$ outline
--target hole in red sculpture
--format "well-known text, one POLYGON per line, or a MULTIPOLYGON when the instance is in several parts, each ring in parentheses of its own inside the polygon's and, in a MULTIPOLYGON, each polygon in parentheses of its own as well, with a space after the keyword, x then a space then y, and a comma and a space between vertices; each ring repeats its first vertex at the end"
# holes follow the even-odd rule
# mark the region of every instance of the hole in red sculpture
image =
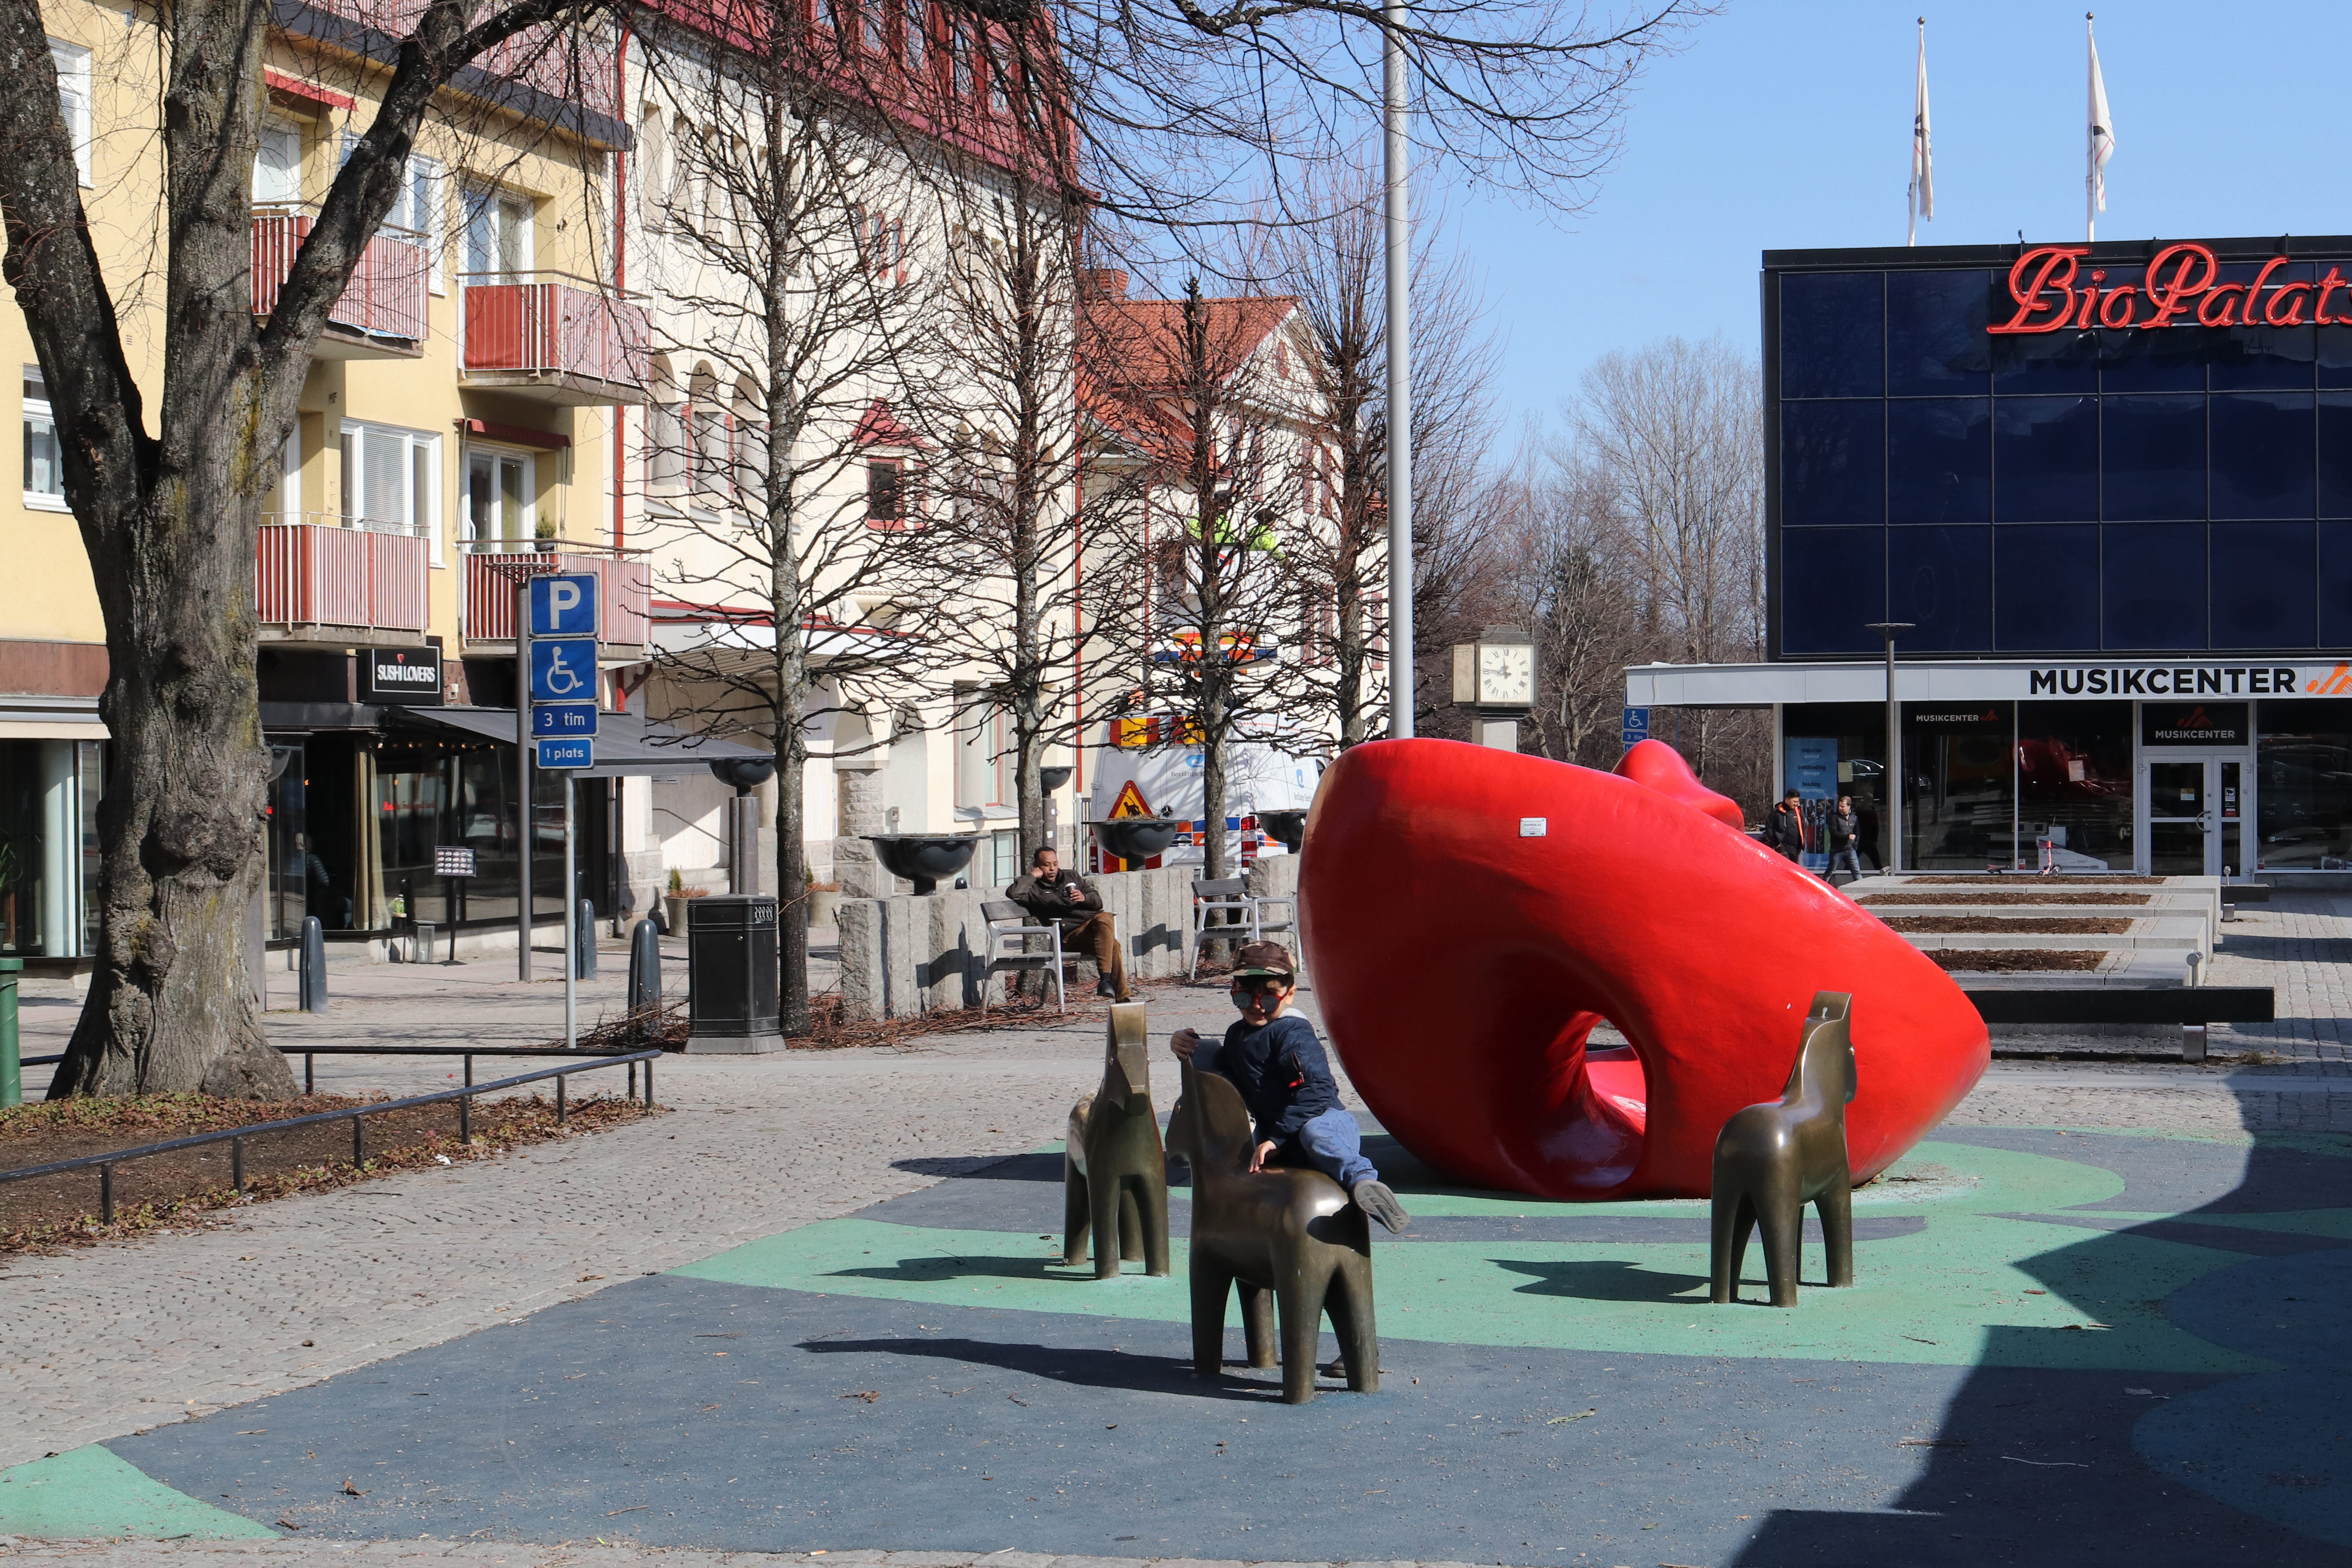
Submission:
POLYGON ((1595 1092, 1616 1108, 1640 1134, 1646 1132, 1647 1096, 1645 1073, 1638 1056, 1630 1045, 1622 1046, 1598 1046, 1588 1047, 1585 1059, 1588 1077, 1595 1092))

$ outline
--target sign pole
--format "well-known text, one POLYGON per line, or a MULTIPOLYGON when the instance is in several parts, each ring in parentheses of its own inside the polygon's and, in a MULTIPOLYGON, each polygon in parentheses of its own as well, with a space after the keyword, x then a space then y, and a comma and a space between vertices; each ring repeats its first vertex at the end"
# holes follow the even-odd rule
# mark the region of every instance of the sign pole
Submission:
POLYGON ((532 743, 530 694, 530 690, 529 575, 518 575, 515 582, 514 626, 516 644, 516 763, 520 819, 519 860, 518 978, 527 983, 531 977, 532 855, 535 829, 532 799, 532 743))
POLYGON ((563 777, 564 888, 563 962, 564 1039, 567 1049, 577 1049, 577 932, 575 822, 576 774, 566 771, 563 777))
POLYGON ((1886 830, 1882 872, 1892 872, 1899 868, 1901 860, 1903 795, 1900 713, 1896 692, 1895 635, 1916 627, 1915 623, 1890 622, 1870 623, 1866 628, 1880 631, 1885 640, 1885 663, 1886 754, 1884 775, 1885 798, 1883 817, 1886 830))

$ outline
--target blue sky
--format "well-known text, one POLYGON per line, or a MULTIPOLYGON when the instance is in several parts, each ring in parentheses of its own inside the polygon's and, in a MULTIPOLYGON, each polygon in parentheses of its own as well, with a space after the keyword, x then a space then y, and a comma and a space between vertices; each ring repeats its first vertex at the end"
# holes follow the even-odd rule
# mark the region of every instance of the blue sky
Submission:
MULTIPOLYGON (((1633 89, 1624 124, 1625 148, 1582 214, 1564 219, 1501 199, 1454 201, 1449 221, 1483 275, 1493 323, 1506 342, 1497 402, 1508 429, 1527 412, 1548 416, 1598 355, 1671 335, 1721 332, 1752 353, 1758 345, 1757 266, 1762 249, 1902 244, 1918 0, 1732 0, 1725 14, 1697 25, 1682 52, 1658 58, 1633 89)), ((2352 41, 2352 6, 2293 0, 2221 6, 2157 0, 2097 3, 2099 48, 2117 142, 2101 238, 2352 233, 2352 153, 2341 135, 2341 64, 2352 41)), ((1921 245, 2079 239, 2083 231, 2084 141, 2084 4, 1948 0, 1927 8, 1937 216, 1919 229, 1921 245)))

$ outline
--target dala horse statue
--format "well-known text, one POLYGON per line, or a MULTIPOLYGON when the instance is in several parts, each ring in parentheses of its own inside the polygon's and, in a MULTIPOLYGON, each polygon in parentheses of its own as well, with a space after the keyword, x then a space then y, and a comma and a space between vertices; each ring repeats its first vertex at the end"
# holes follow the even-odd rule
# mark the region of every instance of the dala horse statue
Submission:
POLYGON ((1748 1106, 1728 1118, 1715 1146, 1711 1188, 1711 1300, 1719 1305, 1734 1300, 1751 1229, 1761 1228, 1770 1305, 1793 1308, 1797 1303, 1803 1211, 1808 1204, 1818 1205, 1832 1288, 1853 1284, 1851 1183, 1843 1110, 1856 1096, 1856 1074, 1849 1027, 1852 1001, 1850 994, 1819 991, 1805 1020, 1798 1056, 1780 1101, 1748 1106))
POLYGON ((1299 1405, 1314 1398, 1320 1324, 1328 1312, 1353 1392, 1377 1392, 1379 1363, 1368 1217, 1339 1184, 1318 1171, 1280 1168, 1248 1171, 1254 1142, 1251 1118, 1238 1089, 1222 1076, 1192 1062, 1181 1068, 1181 1095, 1170 1121, 1169 1144, 1191 1166, 1192 1185, 1190 1275, 1195 1374, 1217 1377, 1223 1369, 1227 1300, 1238 1289, 1249 1366, 1268 1369, 1276 1364, 1276 1308, 1279 1309, 1283 1401, 1299 1405))
POLYGON ((1066 1198, 1065 1267, 1083 1263, 1091 1232, 1097 1279, 1118 1277, 1122 1261, 1144 1260, 1148 1275, 1165 1276, 1171 1272, 1165 1154, 1150 1095, 1145 1008, 1141 1004, 1116 1004, 1109 1009, 1104 1075, 1097 1092, 1077 1100, 1070 1114, 1066 1142, 1066 1198))

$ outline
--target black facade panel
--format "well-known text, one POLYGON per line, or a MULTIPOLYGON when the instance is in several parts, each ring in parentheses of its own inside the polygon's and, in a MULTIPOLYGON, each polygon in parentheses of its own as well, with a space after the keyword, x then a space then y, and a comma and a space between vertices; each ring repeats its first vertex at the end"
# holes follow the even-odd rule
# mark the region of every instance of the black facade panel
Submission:
POLYGON ((2148 326, 2164 295, 2203 269, 2158 259, 2171 241, 2104 242, 2077 258, 2058 330, 2014 333, 1995 329, 2060 320, 2054 289, 2024 311, 2011 281, 2025 247, 1767 252, 1763 266, 1769 651, 1777 658, 1839 658, 1878 651, 1874 619, 1915 622, 1899 648, 1915 656, 2291 652, 2352 648, 2352 238, 2201 240, 2218 265, 2174 307, 2175 326, 2148 326))

